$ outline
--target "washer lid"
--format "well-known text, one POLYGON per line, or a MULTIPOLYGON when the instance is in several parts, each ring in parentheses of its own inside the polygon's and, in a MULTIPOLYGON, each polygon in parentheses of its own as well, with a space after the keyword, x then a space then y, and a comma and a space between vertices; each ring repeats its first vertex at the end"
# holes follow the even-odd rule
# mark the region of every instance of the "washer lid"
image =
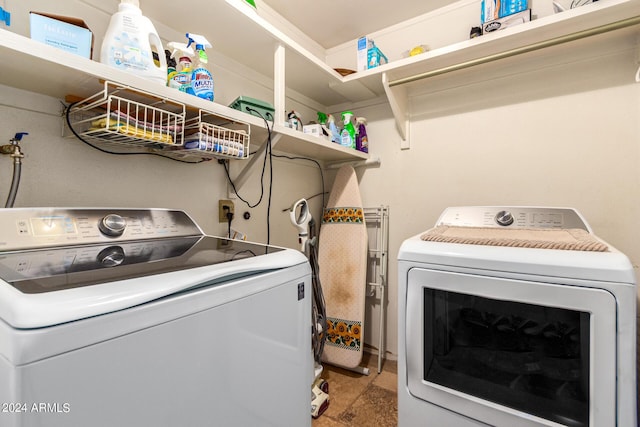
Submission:
POLYGON ((228 282, 235 278, 258 274, 308 262, 306 257, 298 251, 245 242, 211 237, 191 236, 187 237, 123 242, 112 244, 70 246, 38 250, 0 253, 0 318, 15 328, 40 328, 124 309, 195 288, 228 282))

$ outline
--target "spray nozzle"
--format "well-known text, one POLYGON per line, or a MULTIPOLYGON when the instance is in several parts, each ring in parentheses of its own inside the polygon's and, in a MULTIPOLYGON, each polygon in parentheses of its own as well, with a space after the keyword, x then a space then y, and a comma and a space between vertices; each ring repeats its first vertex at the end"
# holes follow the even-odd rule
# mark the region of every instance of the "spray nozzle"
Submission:
POLYGON ((208 63, 208 57, 204 49, 212 47, 212 46, 205 37, 197 34, 189 33, 185 33, 188 40, 188 48, 193 43, 196 47, 195 49, 198 54, 199 58, 202 63, 208 63))
POLYGON ((344 111, 346 112, 342 112, 341 116, 342 120, 345 124, 349 122, 354 115, 351 111, 344 111))
POLYGON ((168 42, 167 47, 172 51, 171 56, 173 58, 189 57, 190 58, 195 55, 193 48, 184 43, 174 42, 168 42))

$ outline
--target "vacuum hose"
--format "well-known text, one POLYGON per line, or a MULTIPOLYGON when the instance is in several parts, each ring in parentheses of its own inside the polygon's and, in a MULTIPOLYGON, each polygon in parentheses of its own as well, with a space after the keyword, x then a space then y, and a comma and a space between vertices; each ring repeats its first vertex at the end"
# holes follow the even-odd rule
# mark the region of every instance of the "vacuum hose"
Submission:
POLYGON ((314 325, 313 326, 313 337, 312 341, 315 361, 320 364, 326 338, 326 305, 319 276, 319 270, 317 248, 317 239, 315 235, 315 221, 311 219, 309 225, 310 232, 309 249, 309 259, 312 270, 313 303, 312 305, 314 325))

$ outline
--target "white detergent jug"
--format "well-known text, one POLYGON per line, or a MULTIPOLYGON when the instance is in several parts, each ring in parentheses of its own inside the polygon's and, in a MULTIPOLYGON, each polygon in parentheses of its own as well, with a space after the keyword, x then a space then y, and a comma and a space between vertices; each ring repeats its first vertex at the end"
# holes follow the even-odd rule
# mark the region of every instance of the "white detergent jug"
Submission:
POLYGON ((139 76, 166 85, 167 73, 167 67, 165 53, 160 39, 153 25, 149 19, 142 15, 138 0, 121 0, 118 11, 111 18, 110 23, 104 38, 101 49, 100 61, 110 66, 139 76), (153 52, 158 53, 158 63, 154 62, 153 52))

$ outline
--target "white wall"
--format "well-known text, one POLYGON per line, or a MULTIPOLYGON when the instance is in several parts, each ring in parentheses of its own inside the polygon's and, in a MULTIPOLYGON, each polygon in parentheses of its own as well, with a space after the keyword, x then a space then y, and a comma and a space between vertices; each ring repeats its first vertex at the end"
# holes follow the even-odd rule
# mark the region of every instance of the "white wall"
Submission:
MULTIPOLYGON (((402 240, 431 228, 445 207, 465 205, 498 205, 565 206, 577 208, 586 218, 597 235, 627 254, 636 267, 640 262, 640 228, 637 220, 640 216, 640 86, 632 81, 637 67, 634 50, 627 50, 602 58, 556 67, 534 70, 485 83, 473 84, 411 98, 410 149, 403 152, 388 105, 378 105, 357 112, 370 120, 368 131, 371 155, 382 158, 381 167, 359 170, 363 200, 365 206, 390 205, 390 295, 387 320, 388 351, 397 352, 397 253, 402 240)), ((377 329, 377 320, 372 323, 374 335, 377 329)))

